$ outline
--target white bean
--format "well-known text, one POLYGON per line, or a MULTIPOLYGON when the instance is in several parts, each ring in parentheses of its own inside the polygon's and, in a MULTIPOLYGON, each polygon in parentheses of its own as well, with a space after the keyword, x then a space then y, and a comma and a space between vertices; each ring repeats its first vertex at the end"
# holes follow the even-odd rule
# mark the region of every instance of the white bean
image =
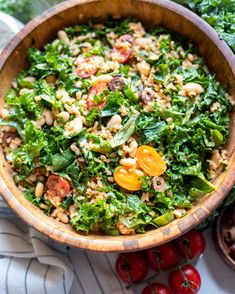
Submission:
POLYGON ((120 160, 120 165, 127 167, 134 167, 136 164, 136 159, 132 158, 124 158, 120 160))
POLYGON ((70 205, 69 208, 69 213, 70 215, 74 213, 76 210, 74 206, 75 205, 70 205))
POLYGON ((36 126, 39 127, 43 126, 45 123, 45 119, 43 116, 41 119, 36 121, 36 126))
POLYGON ((69 222, 69 219, 67 215, 63 213, 59 212, 58 215, 58 219, 62 222, 66 224, 69 222))
POLYGON ((95 78, 95 80, 94 84, 103 82, 104 83, 109 83, 113 78, 111 75, 107 74, 103 75, 101 75, 95 78))
POLYGON ((83 124, 82 120, 78 117, 73 120, 67 123, 65 126, 67 133, 68 134, 80 133, 81 132, 83 128, 83 124))
POLYGON ((51 112, 48 110, 47 109, 44 113, 45 120, 46 124, 50 126, 51 125, 53 124, 53 118, 51 112))
POLYGON ((147 77, 149 75, 151 67, 150 68, 150 63, 149 65, 146 61, 142 61, 138 63, 137 64, 137 68, 139 72, 143 75, 147 77))
POLYGON ((65 121, 68 121, 70 117, 70 114, 68 112, 64 111, 60 113, 56 116, 60 118, 61 118, 65 121))
POLYGON ((1 110, 1 117, 4 118, 8 116, 9 114, 9 113, 8 109, 4 108, 1 110))
POLYGON ((35 189, 35 196, 37 197, 41 197, 43 195, 44 189, 44 184, 42 182, 38 182, 35 189))
POLYGON ((65 43, 63 44, 69 45, 70 43, 70 41, 66 32, 62 30, 61 29, 58 33, 58 37, 62 43, 65 43))
POLYGON ((33 90, 25 88, 22 88, 19 92, 20 96, 21 96, 27 93, 32 93, 33 90))
POLYGON ((182 86, 182 88, 187 94, 187 95, 191 92, 193 92, 197 94, 195 95, 199 95, 204 92, 204 88, 199 84, 195 83, 187 83, 187 84, 182 86))
POLYGON ((35 83, 36 79, 35 78, 31 76, 28 76, 23 79, 23 80, 27 82, 34 83, 35 83))
POLYGON ((186 214, 186 210, 184 209, 175 209, 174 212, 174 216, 178 219, 182 217, 186 214))
POLYGON ((121 124, 122 120, 121 116, 117 114, 116 114, 113 116, 112 117, 107 124, 107 128, 110 130, 115 126, 119 126, 121 124))

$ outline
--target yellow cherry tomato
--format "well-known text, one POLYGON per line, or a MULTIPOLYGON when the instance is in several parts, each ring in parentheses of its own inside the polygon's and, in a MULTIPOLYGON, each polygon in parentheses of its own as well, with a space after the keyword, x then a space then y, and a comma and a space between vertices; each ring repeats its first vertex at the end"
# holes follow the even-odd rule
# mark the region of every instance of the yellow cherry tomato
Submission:
POLYGON ((141 171, 137 169, 133 168, 128 168, 120 166, 115 171, 113 176, 117 184, 123 188, 130 191, 135 191, 140 190, 141 186, 141 182, 140 177, 141 176, 145 174, 141 171))
POLYGON ((142 145, 137 149, 136 158, 137 156, 137 161, 139 165, 148 175, 153 176, 159 176, 165 172, 166 168, 166 164, 163 159, 161 155, 157 152, 156 152, 154 148, 151 147, 146 145, 142 145))

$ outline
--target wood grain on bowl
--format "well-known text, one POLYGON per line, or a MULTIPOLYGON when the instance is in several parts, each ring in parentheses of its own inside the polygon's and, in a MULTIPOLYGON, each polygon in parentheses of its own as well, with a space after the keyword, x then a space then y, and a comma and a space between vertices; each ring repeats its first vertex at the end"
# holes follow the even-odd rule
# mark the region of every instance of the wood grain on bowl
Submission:
MULTIPOLYGON (((235 59, 233 54, 226 44, 221 40, 213 29, 196 15, 181 6, 166 0, 153 1, 149 0, 85 0, 87 1, 68 0, 56 6, 30 22, 9 44, 0 57, 0 107, 2 107, 7 89, 19 72, 27 66, 27 49, 32 46, 42 47, 56 36, 57 31, 64 27, 87 21, 91 18, 103 18, 109 15, 135 16, 147 26, 154 26, 159 25, 181 34, 190 42, 194 44, 200 55, 202 55, 210 69, 222 83, 227 85, 230 92, 235 100, 235 59)), ((59 242, 76 247, 99 251, 129 251, 141 249, 161 244, 179 236, 192 228, 208 216, 224 199, 235 181, 235 128, 234 124, 235 110, 233 109, 228 143, 225 148, 228 152, 228 169, 224 172, 219 174, 214 181, 216 188, 214 192, 199 199, 191 211, 186 216, 158 229, 152 230, 144 234, 139 234, 128 236, 119 236, 115 237, 95 234, 91 234, 87 236, 76 233, 69 225, 62 224, 47 216, 39 209, 27 200, 15 185, 12 179, 11 173, 4 158, 2 150, 0 150, 0 191, 4 198, 13 210, 23 219, 38 230, 59 242)))

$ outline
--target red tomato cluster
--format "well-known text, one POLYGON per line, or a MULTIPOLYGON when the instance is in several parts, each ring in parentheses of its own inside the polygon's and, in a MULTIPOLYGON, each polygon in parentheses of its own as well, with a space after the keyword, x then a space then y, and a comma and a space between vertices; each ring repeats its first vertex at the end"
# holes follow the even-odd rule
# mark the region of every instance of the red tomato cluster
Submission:
POLYGON ((152 248, 144 251, 138 252, 124 253, 119 255, 116 261, 116 270, 120 278, 125 282, 131 284, 142 283, 148 272, 149 267, 158 274, 164 272, 169 271, 168 280, 170 288, 165 285, 156 282, 149 284, 143 289, 142 294, 171 294, 169 293, 178 294, 197 294, 201 285, 201 280, 200 275, 194 266, 187 263, 191 260, 201 255, 205 249, 205 240, 203 234, 199 231, 195 229, 187 233, 175 241, 152 248), (187 262, 183 264, 180 261, 180 256, 187 262))

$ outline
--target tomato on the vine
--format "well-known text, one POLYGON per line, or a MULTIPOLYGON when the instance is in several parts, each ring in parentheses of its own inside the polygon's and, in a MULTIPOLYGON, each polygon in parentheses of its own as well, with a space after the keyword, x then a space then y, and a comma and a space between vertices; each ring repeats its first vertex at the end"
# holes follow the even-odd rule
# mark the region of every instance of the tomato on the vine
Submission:
POLYGON ((176 246, 179 253, 183 258, 188 259, 192 259, 200 255, 204 252, 206 244, 205 239, 203 235, 199 230, 193 229, 175 241, 176 246))
POLYGON ((148 175, 153 176, 158 176, 164 173, 166 169, 166 164, 163 158, 154 148, 147 145, 143 145, 138 148, 136 153, 137 161, 140 166, 148 175))
POLYGON ((119 276, 124 282, 131 283, 140 281, 144 279, 147 274, 148 270, 148 266, 147 261, 143 253, 141 252, 132 252, 128 253, 124 253, 119 255, 116 261, 116 270, 119 276))
POLYGON ((152 270, 157 271, 155 272, 165 271, 170 269, 174 267, 178 264, 179 255, 176 249, 172 243, 167 243, 147 250, 146 252, 149 264, 152 270))
POLYGON ((53 174, 48 177, 46 184, 48 191, 52 193, 53 195, 58 196, 61 198, 63 198, 67 196, 70 191, 70 182, 64 178, 58 175, 53 174))
POLYGON ((174 294, 194 294, 198 293, 199 290, 201 285, 201 280, 200 276, 198 272, 193 266, 188 264, 173 271, 169 273, 169 283, 170 287, 174 294))
POLYGON ((169 288, 163 284, 159 283, 153 283, 147 286, 142 290, 142 294, 171 294, 171 292, 169 288))

